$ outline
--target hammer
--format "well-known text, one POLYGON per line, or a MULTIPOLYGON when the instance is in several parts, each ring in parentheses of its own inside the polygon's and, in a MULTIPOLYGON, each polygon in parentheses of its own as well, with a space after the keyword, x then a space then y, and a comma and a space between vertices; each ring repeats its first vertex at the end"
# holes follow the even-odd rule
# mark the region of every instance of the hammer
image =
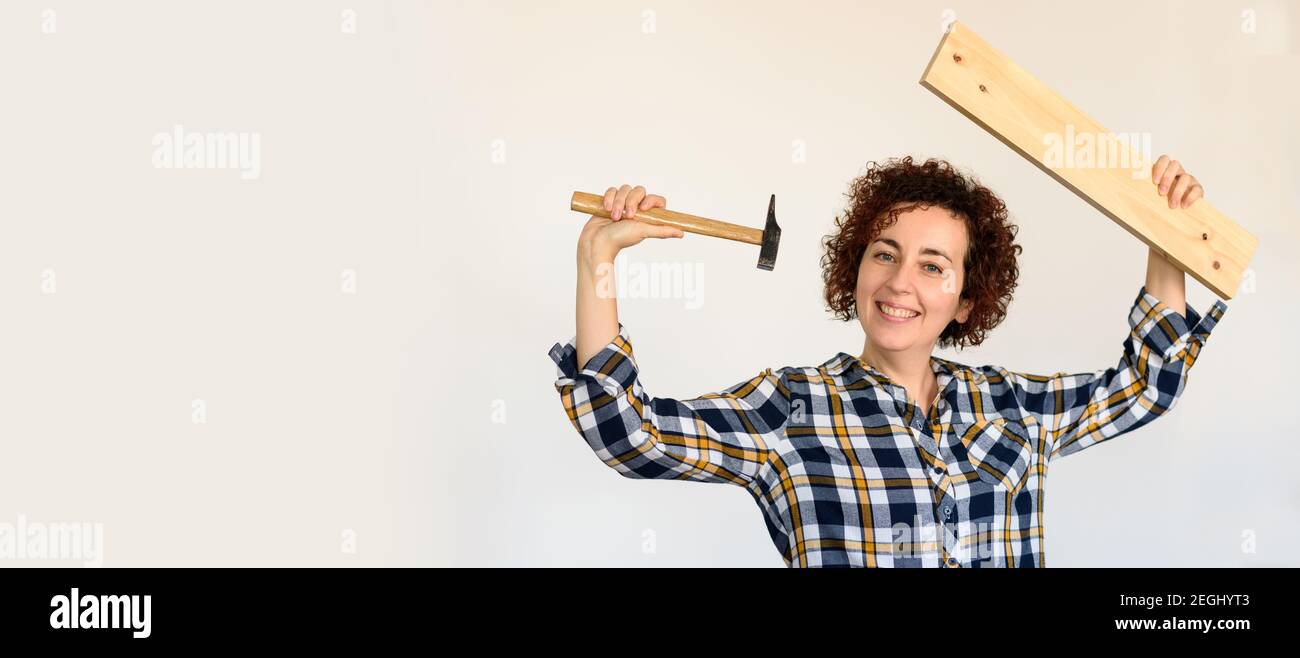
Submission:
MULTIPOLYGON (((731 240, 760 246, 757 268, 769 271, 774 269, 781 232, 775 218, 775 194, 770 198, 764 231, 757 229, 668 210, 663 208, 637 209, 635 213, 625 217, 652 224, 670 226, 688 232, 731 240)), ((574 191, 571 201, 571 210, 587 214, 610 218, 610 212, 604 209, 604 195, 574 191)))

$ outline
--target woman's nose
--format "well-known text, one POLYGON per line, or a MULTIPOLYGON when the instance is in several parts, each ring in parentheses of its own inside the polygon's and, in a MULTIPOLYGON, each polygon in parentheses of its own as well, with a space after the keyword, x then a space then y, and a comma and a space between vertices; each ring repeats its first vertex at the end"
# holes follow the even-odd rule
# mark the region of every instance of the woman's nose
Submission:
POLYGON ((896 293, 905 293, 912 291, 912 284, 909 268, 905 267, 897 267, 885 282, 886 286, 892 291, 896 293))

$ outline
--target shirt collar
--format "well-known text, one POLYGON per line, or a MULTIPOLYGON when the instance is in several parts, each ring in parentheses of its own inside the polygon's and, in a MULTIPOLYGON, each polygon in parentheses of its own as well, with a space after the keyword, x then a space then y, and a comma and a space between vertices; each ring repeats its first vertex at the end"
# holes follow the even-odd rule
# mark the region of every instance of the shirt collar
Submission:
MULTIPOLYGON (((829 375, 839 377, 856 372, 860 372, 879 383, 892 382, 890 378, 882 372, 862 361, 859 357, 844 352, 840 352, 824 362, 821 366, 829 375)), ((930 359, 931 369, 939 376, 945 375, 952 376, 962 367, 960 364, 932 355, 930 359)))

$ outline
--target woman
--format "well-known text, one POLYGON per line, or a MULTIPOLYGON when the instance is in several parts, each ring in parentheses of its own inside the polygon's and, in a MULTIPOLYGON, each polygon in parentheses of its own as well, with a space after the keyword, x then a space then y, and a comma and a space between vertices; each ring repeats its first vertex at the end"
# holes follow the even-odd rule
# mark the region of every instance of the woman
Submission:
MULTIPOLYGON (((745 487, 758 503, 771 537, 788 566, 1044 566, 1043 486, 1049 462, 1145 425, 1172 408, 1205 341, 1227 306, 1219 300, 1204 317, 1185 306, 1183 272, 1151 249, 1146 278, 1128 315, 1130 329, 1117 366, 1092 373, 1029 375, 994 366, 972 367, 932 355, 936 346, 976 346, 1004 317, 1018 277, 1016 232, 999 197, 942 161, 905 158, 872 165, 852 186, 849 208, 827 240, 822 266, 827 306, 842 320, 858 319, 866 336, 859 356, 841 352, 818 366, 768 369, 719 393, 683 400, 648 396, 641 386, 628 332, 618 320, 614 295, 597 295, 597 267, 646 238, 683 237, 677 229, 624 220, 638 210, 667 206, 665 199, 637 187, 608 188, 604 201, 611 218, 591 217, 578 239, 577 332, 572 342, 550 350, 561 376, 555 383, 573 425, 603 461, 627 477, 727 482, 745 487)), ((1152 168, 1153 193, 1166 197, 1170 208, 1186 208, 1203 195, 1203 188, 1176 162, 1162 155, 1152 168)))

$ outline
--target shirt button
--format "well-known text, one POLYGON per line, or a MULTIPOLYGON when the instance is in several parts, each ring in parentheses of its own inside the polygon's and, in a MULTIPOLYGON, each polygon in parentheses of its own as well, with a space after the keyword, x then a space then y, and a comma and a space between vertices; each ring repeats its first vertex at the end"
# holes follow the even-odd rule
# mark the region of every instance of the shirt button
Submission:
POLYGON ((935 466, 933 469, 936 474, 943 474, 945 470, 944 466, 940 465, 939 466, 935 466))
POLYGON ((951 507, 944 507, 943 512, 945 517, 950 517, 951 515, 951 507))
POLYGON ((947 561, 948 566, 957 566, 957 560, 953 557, 949 557, 947 561))

